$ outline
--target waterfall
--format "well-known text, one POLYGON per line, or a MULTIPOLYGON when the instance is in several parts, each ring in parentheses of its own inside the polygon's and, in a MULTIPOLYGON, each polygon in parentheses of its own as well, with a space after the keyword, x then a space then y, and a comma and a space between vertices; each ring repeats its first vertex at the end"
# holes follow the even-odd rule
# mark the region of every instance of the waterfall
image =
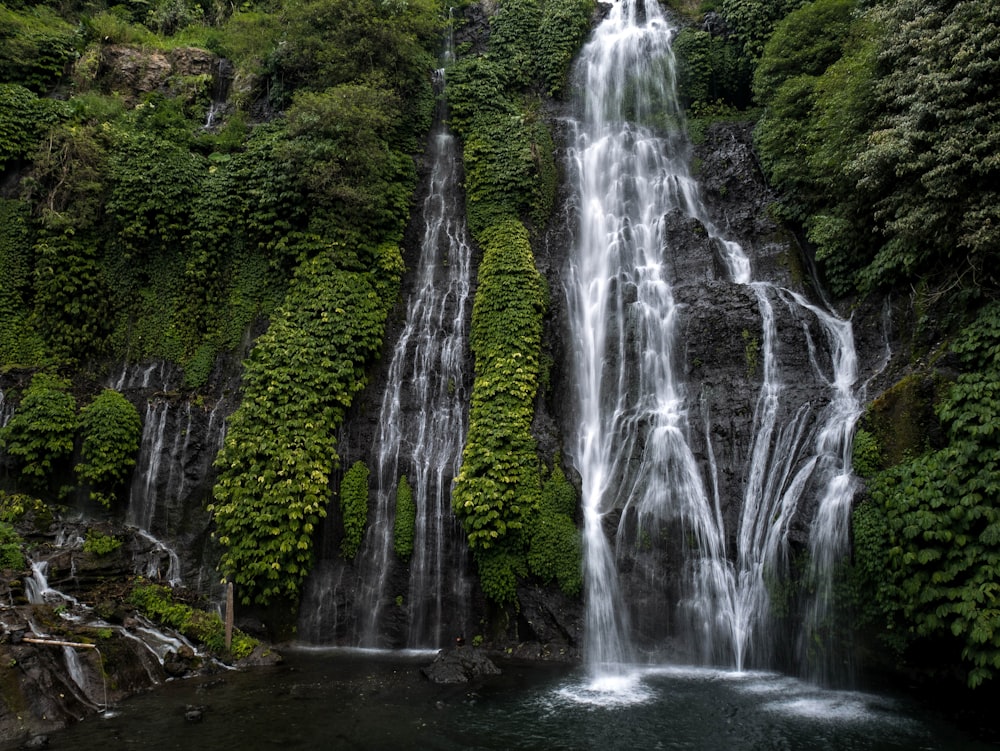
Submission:
MULTIPOLYGON (((430 140, 430 172, 427 196, 422 206, 423 234, 414 285, 406 304, 406 321, 392 352, 373 448, 374 513, 356 559, 356 587, 351 598, 338 595, 351 575, 335 565, 307 595, 303 631, 309 640, 330 640, 330 624, 350 622, 343 639, 359 646, 440 647, 464 632, 468 618, 470 586, 466 573, 465 535, 450 509, 451 486, 458 469, 467 428, 468 379, 466 369, 471 275, 471 248, 464 221, 464 205, 460 197, 460 168, 458 144, 446 127, 442 104, 430 140), (397 489, 405 476, 416 508, 408 581, 404 586, 401 571, 405 564, 393 550, 397 489)), ((439 94, 444 82, 444 69, 436 74, 439 94)), ((450 45, 443 59, 451 58, 450 45)))
POLYGON ((3 428, 9 421, 14 411, 14 406, 10 401, 6 399, 3 389, 0 387, 0 428, 3 428))
POLYGON ((213 471, 213 462, 224 440, 229 403, 221 397, 209 405, 179 398, 177 392, 183 375, 168 363, 158 361, 144 364, 123 365, 121 371, 108 378, 108 387, 144 400, 140 447, 130 486, 126 522, 140 530, 155 548, 147 574, 159 573, 176 585, 181 581, 180 559, 171 547, 202 522, 189 518, 203 507, 204 499, 198 496, 205 490, 205 480, 213 471), (158 565, 159 553, 163 553, 169 562, 165 569, 158 565))
POLYGON ((690 153, 676 91, 671 43, 674 31, 654 1, 619 0, 593 34, 576 64, 580 116, 569 124, 568 173, 575 186, 576 225, 565 285, 572 340, 575 409, 570 452, 581 481, 585 528, 585 657, 594 674, 605 675, 632 661, 673 655, 705 664, 772 667, 786 645, 779 644, 771 588, 787 579, 791 553, 790 530, 807 512, 810 602, 801 608, 800 645, 816 637, 829 613, 833 569, 846 549, 851 496, 850 443, 859 408, 853 389, 857 372, 850 324, 771 282, 753 281, 751 258, 712 223, 689 169, 690 153), (686 309, 676 301, 672 239, 666 218, 677 211, 698 222, 711 240, 714 259, 724 278, 717 283, 747 291, 756 306, 761 335, 745 330, 748 369, 760 380, 744 467, 725 468, 742 475, 739 490, 721 481, 713 442, 710 400, 683 379, 685 344, 680 338, 686 309), (790 373, 783 357, 790 340, 808 351, 811 374, 790 373), (703 448, 694 451, 700 409, 703 448), (739 514, 725 513, 737 503, 739 514))

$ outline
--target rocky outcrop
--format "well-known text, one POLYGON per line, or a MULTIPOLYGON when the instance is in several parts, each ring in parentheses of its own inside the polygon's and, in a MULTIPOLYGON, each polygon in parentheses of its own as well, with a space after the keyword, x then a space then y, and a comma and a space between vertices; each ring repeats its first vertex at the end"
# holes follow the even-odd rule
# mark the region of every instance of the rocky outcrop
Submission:
POLYGON ((74 76, 80 86, 96 84, 104 91, 120 94, 128 106, 135 106, 147 93, 158 92, 172 96, 181 96, 189 104, 200 97, 215 98, 215 94, 226 91, 233 77, 232 64, 207 50, 193 47, 179 47, 166 52, 120 44, 104 44, 87 49, 75 65, 74 76))
MULTIPOLYGON (((164 549, 140 531, 109 522, 55 521, 37 528, 22 519, 17 528, 29 543, 32 560, 23 570, 0 571, 0 690, 0 747, 9 742, 27 742, 93 714, 102 712, 129 696, 172 679, 214 672, 222 668, 208 651, 169 628, 155 624, 130 604, 129 595, 136 577, 167 583, 154 572, 168 568, 164 549), (85 545, 85 540, 117 541, 117 547, 107 544, 99 551, 85 545)), ((260 644, 236 665, 243 668, 273 665, 281 658, 274 650, 260 644)), ((193 592, 175 590, 174 601, 206 604, 193 592)))
POLYGON ((465 683, 489 676, 500 675, 501 671, 493 662, 482 649, 470 646, 456 646, 458 647, 441 650, 430 665, 421 668, 421 674, 433 683, 442 684, 458 684, 465 683))

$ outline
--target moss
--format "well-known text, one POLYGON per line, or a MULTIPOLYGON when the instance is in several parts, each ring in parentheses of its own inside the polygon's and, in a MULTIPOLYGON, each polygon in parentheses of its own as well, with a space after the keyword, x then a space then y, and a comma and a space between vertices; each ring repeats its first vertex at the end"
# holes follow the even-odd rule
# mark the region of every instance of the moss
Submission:
POLYGON ((886 467, 894 466, 909 458, 923 453, 928 447, 929 436, 937 431, 938 423, 933 411, 934 382, 924 374, 916 373, 906 376, 871 403, 864 423, 882 450, 882 460, 886 467))
POLYGON ((242 659, 251 653, 258 642, 238 629, 234 629, 231 647, 228 653, 225 647, 225 626, 220 616, 176 601, 174 591, 165 586, 146 583, 140 580, 129 595, 129 602, 148 617, 161 624, 175 629, 185 636, 202 644, 215 656, 242 659))

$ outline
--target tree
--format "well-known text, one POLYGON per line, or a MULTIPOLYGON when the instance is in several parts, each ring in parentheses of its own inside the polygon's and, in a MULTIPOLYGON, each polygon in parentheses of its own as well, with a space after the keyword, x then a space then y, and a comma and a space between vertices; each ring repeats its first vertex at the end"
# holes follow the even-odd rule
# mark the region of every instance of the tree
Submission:
POLYGON ((849 167, 861 188, 874 199, 875 217, 886 239, 863 277, 866 286, 890 284, 930 273, 942 280, 957 277, 974 288, 998 287, 997 257, 1000 252, 1000 98, 1000 7, 989 0, 901 0, 876 6, 873 16, 883 29, 874 94, 879 118, 863 150, 849 167))
POLYGON ((39 491, 52 488, 62 472, 66 470, 73 451, 77 422, 76 403, 70 391, 71 384, 67 379, 47 373, 37 373, 33 377, 18 407, 6 426, 0 429, 0 446, 13 459, 23 481, 30 487, 39 491))
POLYGON ((82 441, 80 454, 81 460, 75 467, 75 471, 81 482, 90 487, 90 497, 109 507, 116 491, 124 484, 130 470, 134 467, 142 433, 141 417, 133 404, 118 392, 111 389, 105 389, 79 413, 82 441))

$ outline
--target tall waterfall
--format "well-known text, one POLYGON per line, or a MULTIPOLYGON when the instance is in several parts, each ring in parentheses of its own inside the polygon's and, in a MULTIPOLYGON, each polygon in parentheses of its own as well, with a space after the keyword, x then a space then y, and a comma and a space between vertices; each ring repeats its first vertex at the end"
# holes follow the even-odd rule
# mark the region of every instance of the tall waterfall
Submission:
MULTIPOLYGON (((307 639, 314 641, 338 640, 361 646, 439 647, 465 631, 470 591, 464 532, 451 511, 451 485, 458 471, 467 428, 469 375, 466 371, 472 258, 460 190, 460 165, 457 141, 446 127, 442 103, 430 140, 430 170, 428 190, 422 209, 423 233, 413 289, 406 303, 406 322, 392 352, 373 450, 376 464, 372 472, 375 508, 352 575, 336 563, 311 581, 301 627, 307 639), (397 489, 404 476, 416 507, 412 553, 407 561, 399 559, 393 548, 397 489), (403 586, 399 571, 409 562, 408 584, 403 586), (342 595, 352 578, 357 579, 353 596, 342 595)), ((445 80, 443 68, 436 73, 439 94, 445 80)))
POLYGON ((575 405, 571 456, 581 478, 585 528, 585 657, 594 672, 601 673, 636 660, 666 656, 733 667, 770 666, 796 646, 777 643, 772 588, 787 579, 791 551, 789 529, 809 512, 808 575, 814 600, 800 608, 800 645, 809 645, 828 617, 832 570, 845 550, 851 493, 850 440, 859 409, 853 393, 856 365, 850 325, 778 285, 752 279, 750 257, 712 223, 689 170, 690 155, 675 85, 671 27, 654 0, 618 0, 582 52, 575 73, 581 99, 570 137, 568 160, 578 217, 565 285, 572 341, 575 405), (748 354, 760 377, 749 446, 733 454, 746 456, 737 484, 722 482, 713 444, 713 417, 697 382, 684 382, 686 342, 681 339, 686 306, 678 304, 669 216, 678 212, 698 222, 712 240, 713 252, 702 265, 722 269, 720 283, 743 289, 758 311, 760 335, 744 330, 748 354), (809 353, 810 373, 784 373, 782 354, 790 339, 809 353), (805 388, 787 389, 789 378, 809 381, 805 388))

